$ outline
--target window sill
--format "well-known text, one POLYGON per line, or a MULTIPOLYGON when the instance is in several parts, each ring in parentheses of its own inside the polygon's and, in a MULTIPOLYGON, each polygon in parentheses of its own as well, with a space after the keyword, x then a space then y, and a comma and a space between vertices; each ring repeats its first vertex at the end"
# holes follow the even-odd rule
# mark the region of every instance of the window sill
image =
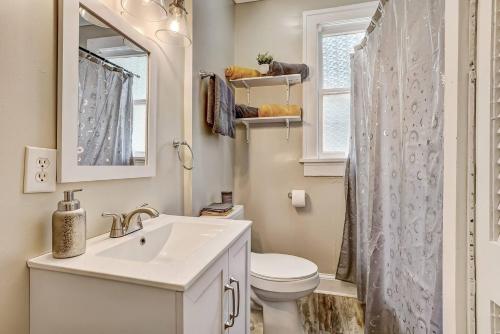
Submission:
POLYGON ((301 159, 300 163, 304 165, 304 177, 344 177, 345 173, 345 165, 346 159, 301 159))

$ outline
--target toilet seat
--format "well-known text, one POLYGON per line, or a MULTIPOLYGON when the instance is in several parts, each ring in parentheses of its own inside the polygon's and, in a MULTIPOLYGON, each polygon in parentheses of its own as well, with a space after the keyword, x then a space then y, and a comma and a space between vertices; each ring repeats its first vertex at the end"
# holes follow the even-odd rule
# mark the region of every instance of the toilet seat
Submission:
POLYGON ((283 254, 275 254, 271 253, 265 254, 251 253, 251 274, 256 277, 269 280, 278 281, 289 281, 306 279, 311 277, 318 273, 318 267, 311 261, 295 256, 283 254))
POLYGON ((297 293, 305 291, 313 290, 317 287, 319 280, 318 267, 311 261, 298 257, 282 254, 263 254, 251 253, 251 286, 260 290, 272 292, 285 293, 297 293))

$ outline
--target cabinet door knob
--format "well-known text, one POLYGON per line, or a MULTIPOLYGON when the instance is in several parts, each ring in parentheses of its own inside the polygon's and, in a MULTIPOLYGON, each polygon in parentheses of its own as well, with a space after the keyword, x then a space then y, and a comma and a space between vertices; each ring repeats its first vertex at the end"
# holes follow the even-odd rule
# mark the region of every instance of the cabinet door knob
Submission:
POLYGON ((232 299, 232 311, 229 315, 229 317, 228 321, 226 321, 224 325, 224 329, 226 329, 234 326, 235 314, 235 291, 233 287, 229 284, 226 284, 224 287, 224 292, 230 291, 231 293, 232 299))
POLYGON ((240 302, 241 298, 240 291, 240 284, 239 280, 238 280, 233 277, 231 277, 230 280, 230 284, 236 283, 237 289, 237 297, 238 295, 237 301, 237 305, 235 317, 238 317, 240 314, 240 302))

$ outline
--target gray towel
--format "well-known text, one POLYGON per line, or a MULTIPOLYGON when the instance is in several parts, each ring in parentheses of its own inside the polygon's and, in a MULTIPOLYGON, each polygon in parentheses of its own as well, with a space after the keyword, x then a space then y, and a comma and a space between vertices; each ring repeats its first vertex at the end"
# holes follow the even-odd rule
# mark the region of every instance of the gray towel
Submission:
POLYGON ((237 104, 235 108, 236 118, 253 118, 258 117, 258 108, 252 107, 250 106, 237 104))
POLYGON ((309 67, 304 64, 290 64, 281 62, 273 61, 270 65, 267 75, 273 76, 293 74, 301 74, 301 81, 304 81, 309 75, 309 67))
POLYGON ((209 79, 207 98, 206 120, 208 125, 212 126, 212 132, 215 133, 233 138, 235 137, 235 127, 234 123, 235 117, 235 99, 232 89, 218 76, 214 76, 209 79))

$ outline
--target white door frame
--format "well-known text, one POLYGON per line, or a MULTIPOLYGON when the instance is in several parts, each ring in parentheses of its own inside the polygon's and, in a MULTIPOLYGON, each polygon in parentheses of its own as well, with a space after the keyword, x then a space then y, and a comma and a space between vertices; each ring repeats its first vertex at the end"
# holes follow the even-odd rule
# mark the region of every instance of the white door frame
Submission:
POLYGON ((467 187, 467 158, 463 156, 467 154, 467 103, 463 103, 468 91, 468 71, 467 67, 468 47, 468 12, 469 0, 445 0, 445 72, 443 78, 445 86, 444 107, 444 135, 443 216, 443 334, 463 334, 468 333, 467 328, 467 225, 466 219, 467 187))

